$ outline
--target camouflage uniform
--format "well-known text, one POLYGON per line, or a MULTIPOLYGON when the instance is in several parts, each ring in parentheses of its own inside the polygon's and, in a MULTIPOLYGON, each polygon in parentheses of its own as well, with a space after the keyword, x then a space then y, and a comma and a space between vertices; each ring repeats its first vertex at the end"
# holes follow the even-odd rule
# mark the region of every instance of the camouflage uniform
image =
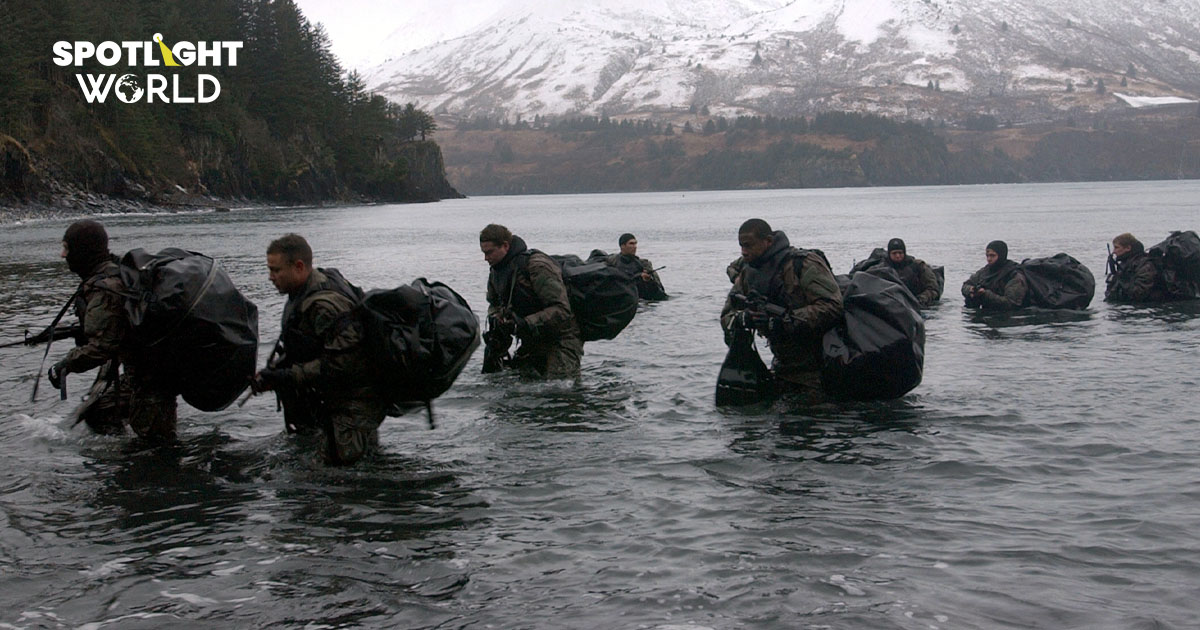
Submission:
POLYGON ((906 255, 903 261, 897 265, 887 258, 886 264, 896 271, 905 285, 913 293, 921 307, 926 307, 939 299, 941 291, 936 274, 930 266, 922 260, 906 255))
POLYGON ((69 352, 58 364, 67 373, 83 372, 102 366, 88 398, 81 409, 80 418, 98 433, 121 433, 125 419, 140 437, 169 440, 176 437, 177 411, 176 395, 155 381, 150 370, 138 368, 136 355, 127 338, 130 326, 124 303, 127 290, 119 275, 119 269, 115 259, 109 258, 95 266, 83 284, 75 305, 84 333, 83 343, 69 352), (119 368, 123 363, 126 375, 118 378, 119 368))
POLYGON ((991 265, 987 265, 976 272, 963 284, 962 291, 967 307, 980 308, 987 310, 1012 310, 1021 308, 1027 305, 1028 287, 1024 275, 1020 272, 1018 263, 1008 260, 1001 260, 991 265), (972 290, 976 287, 984 288, 983 295, 975 297, 972 290))
POLYGON ((359 299, 357 292, 334 270, 313 269, 304 288, 288 298, 282 317, 282 358, 272 367, 285 369, 286 373, 276 390, 284 408, 286 426, 289 432, 309 432, 324 430, 327 443, 327 455, 333 464, 351 464, 378 444, 377 429, 385 417, 385 404, 374 388, 370 359, 363 344, 364 330, 360 319, 352 314, 359 299))
POLYGON ((722 327, 728 331, 734 324, 737 313, 732 294, 749 295, 752 290, 763 296, 772 304, 784 307, 788 311, 783 325, 767 331, 764 335, 773 354, 772 370, 778 378, 797 390, 816 399, 821 398, 820 369, 822 362, 822 336, 842 320, 843 312, 841 292, 831 271, 820 254, 792 248, 784 232, 776 231, 770 248, 748 265, 739 259, 730 264, 728 271, 736 274, 730 296, 726 300, 721 317, 722 327))
POLYGON ((1140 303, 1162 302, 1166 300, 1166 293, 1160 280, 1161 275, 1154 263, 1145 252, 1142 244, 1138 243, 1131 250, 1115 260, 1115 272, 1108 277, 1104 301, 1113 302, 1140 303))
POLYGON ((539 251, 526 249, 524 242, 514 235, 507 258, 490 270, 487 291, 488 317, 505 318, 511 314, 523 318, 525 325, 515 332, 522 343, 513 357, 513 365, 546 378, 574 378, 579 375, 583 346, 578 326, 571 308, 559 265, 547 255, 539 251))
POLYGON ((605 263, 626 272, 636 280, 639 298, 652 301, 666 299, 667 295, 660 278, 649 260, 633 255, 627 255, 618 253, 610 255, 605 258, 605 263), (643 271, 651 276, 648 281, 641 278, 643 271))

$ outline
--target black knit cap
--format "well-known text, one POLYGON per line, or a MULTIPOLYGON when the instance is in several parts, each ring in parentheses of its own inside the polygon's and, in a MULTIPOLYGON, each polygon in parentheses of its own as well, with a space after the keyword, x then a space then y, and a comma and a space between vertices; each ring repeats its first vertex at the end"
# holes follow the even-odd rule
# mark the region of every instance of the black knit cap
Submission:
POLYGON ((67 229, 62 239, 66 245, 67 253, 66 259, 70 270, 82 277, 86 277, 98 264, 109 258, 108 241, 108 236, 102 224, 89 218, 72 223, 67 229))
POLYGON ((633 234, 629 233, 623 233, 619 238, 619 246, 624 246, 628 241, 637 238, 633 234))
POLYGON ((903 240, 899 238, 892 238, 887 245, 887 252, 889 253, 896 250, 899 250, 906 253, 906 248, 905 244, 903 240))
POLYGON ((986 250, 993 250, 998 256, 997 262, 1002 262, 1007 260, 1008 252, 1008 246, 1004 241, 998 240, 994 240, 986 245, 986 250))

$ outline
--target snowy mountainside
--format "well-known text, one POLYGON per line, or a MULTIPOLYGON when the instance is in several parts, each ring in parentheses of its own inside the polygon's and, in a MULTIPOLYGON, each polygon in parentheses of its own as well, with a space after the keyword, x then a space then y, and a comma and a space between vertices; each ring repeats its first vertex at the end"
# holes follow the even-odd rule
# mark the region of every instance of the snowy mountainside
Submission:
POLYGON ((468 33, 390 57, 367 73, 368 85, 391 99, 459 116, 645 115, 706 107, 714 114, 795 115, 833 108, 872 111, 912 118, 944 114, 948 106, 1021 118, 1056 109, 1111 107, 1115 98, 1082 98, 1098 80, 1133 95, 1196 98, 1200 93, 1200 0, 1152 0, 1146 4, 1099 0, 1064 0, 1054 3, 1029 0, 902 0, 510 0, 468 33))

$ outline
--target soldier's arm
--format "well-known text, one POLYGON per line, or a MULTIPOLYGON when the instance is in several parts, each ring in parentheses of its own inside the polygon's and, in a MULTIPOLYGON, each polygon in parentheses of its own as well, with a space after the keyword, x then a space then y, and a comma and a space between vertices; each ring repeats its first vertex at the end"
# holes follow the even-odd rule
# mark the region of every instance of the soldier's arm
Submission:
POLYGON ((937 300, 940 294, 937 276, 930 265, 922 262, 919 263, 920 279, 922 286, 922 291, 916 297, 921 305, 926 306, 937 300))
POLYGON ((489 275, 489 279, 487 283, 486 299, 488 303, 487 313, 488 317, 497 317, 501 310, 501 298, 496 291, 489 275))
POLYGON ((981 297, 982 302, 989 308, 999 310, 1012 310, 1022 308, 1025 304, 1028 289, 1026 280, 1023 274, 1018 272, 1005 286, 1004 294, 1000 294, 990 291, 984 291, 981 297))
POLYGON ((557 264, 553 262, 531 258, 527 267, 534 292, 544 308, 523 318, 535 336, 540 336, 550 331, 557 332, 565 329, 573 316, 570 306, 566 288, 557 264))
POLYGON ((61 363, 70 372, 76 373, 88 371, 101 365, 118 356, 120 346, 128 332, 128 320, 125 314, 122 296, 104 289, 93 289, 83 323, 83 331, 88 343, 71 350, 61 363))
POLYGON ((327 300, 317 300, 305 316, 312 318, 314 330, 322 341, 323 347, 321 355, 310 361, 293 365, 289 369, 288 381, 294 385, 303 387, 316 384, 319 380, 324 384, 343 382, 350 369, 355 352, 362 340, 362 332, 361 323, 354 317, 348 314, 350 305, 337 305, 327 300))
MULTIPOLYGON (((843 318, 843 304, 841 292, 833 274, 817 256, 808 256, 801 266, 798 282, 807 304, 791 311, 791 316, 806 332, 817 335, 821 335, 838 324, 843 318)), ((785 269, 785 287, 789 276, 795 277, 794 265, 788 265, 785 269)))
POLYGON ((980 272, 978 271, 974 273, 963 283, 961 292, 964 297, 970 306, 974 301, 975 297, 973 293, 974 288, 978 285, 980 272))
POLYGON ((735 279, 734 284, 726 298, 725 302, 722 309, 720 319, 721 325, 724 330, 729 330, 732 324, 736 311, 732 297, 733 293, 739 293, 744 295, 743 287, 735 279))
POLYGON ((1156 280, 1157 270, 1154 266, 1148 259, 1144 259, 1140 265, 1136 268, 1134 277, 1128 292, 1127 298, 1134 301, 1144 301, 1148 300, 1156 280))

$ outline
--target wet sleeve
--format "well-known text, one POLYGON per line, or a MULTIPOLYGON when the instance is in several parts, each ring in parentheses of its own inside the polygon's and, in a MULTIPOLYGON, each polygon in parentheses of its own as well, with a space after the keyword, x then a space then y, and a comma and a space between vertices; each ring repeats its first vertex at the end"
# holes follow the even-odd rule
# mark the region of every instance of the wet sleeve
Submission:
POLYGON ((923 262, 919 265, 920 277, 920 281, 922 285, 922 291, 916 295, 919 303, 924 306, 931 304, 939 298, 940 294, 937 277, 931 266, 923 262))
POLYGON ((1133 281, 1129 287, 1127 297, 1132 301, 1145 301, 1149 300, 1157 275, 1157 270, 1149 260, 1145 260, 1136 269, 1133 281))
POLYGON ((1028 288, 1024 274, 1017 272, 1005 286, 1004 294, 1000 294, 990 291, 984 291, 981 300, 986 307, 997 310, 1012 310, 1022 308, 1025 304, 1028 288))
POLYGON ((491 276, 490 274, 487 282, 486 299, 488 304, 487 313, 488 318, 498 316, 501 309, 500 303, 501 299, 491 281, 491 276))
MULTIPOLYGON (((800 324, 803 333, 821 335, 841 322, 843 315, 843 304, 841 292, 831 271, 815 256, 808 256, 801 266, 798 287, 803 296, 805 305, 792 310, 790 314, 793 321, 800 324)), ((785 270, 785 286, 788 282, 788 276, 795 278, 794 265, 789 265, 785 270)))
POLYGON ((543 308, 523 318, 536 338, 549 333, 556 334, 567 327, 573 315, 570 306, 566 288, 557 264, 553 262, 531 258, 527 267, 534 292, 543 308))
POLYGON ((356 352, 362 341, 362 325, 346 308, 340 308, 330 301, 317 300, 305 316, 312 318, 312 328, 322 341, 323 350, 320 356, 314 360, 294 365, 289 368, 289 380, 295 385, 302 387, 314 385, 319 381, 325 384, 345 382, 348 375, 353 374, 353 362, 358 358, 356 352))
POLYGON ((115 293, 101 289, 93 289, 89 298, 84 320, 82 324, 87 343, 71 350, 62 361, 69 372, 75 373, 88 371, 118 357, 119 348, 128 331, 128 320, 124 310, 123 297, 115 293))
POLYGON ((735 275, 734 281, 734 285, 727 296, 721 312, 720 321, 723 330, 729 330, 737 310, 734 305, 732 296, 736 293, 744 295, 744 289, 742 285, 738 283, 738 279, 735 275))
POLYGON ((976 301, 972 294, 973 288, 978 285, 980 272, 978 271, 973 274, 963 283, 961 292, 966 300, 968 306, 977 306, 976 301))

